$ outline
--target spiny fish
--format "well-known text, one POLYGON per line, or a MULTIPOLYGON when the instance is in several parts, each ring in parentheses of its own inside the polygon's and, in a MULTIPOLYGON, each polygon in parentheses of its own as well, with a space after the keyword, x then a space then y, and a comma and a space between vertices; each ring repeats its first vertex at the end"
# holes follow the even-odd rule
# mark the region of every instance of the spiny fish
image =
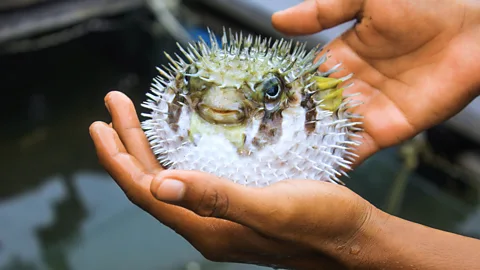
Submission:
POLYGON ((220 41, 209 28, 209 44, 202 38, 185 46, 177 44, 182 56, 164 53, 170 62, 158 69, 159 75, 153 79, 152 87, 147 94, 148 99, 141 105, 149 111, 141 114, 148 119, 142 121, 142 126, 149 141, 153 152, 165 168, 204 171, 249 186, 263 187, 285 179, 313 179, 343 184, 340 179, 349 169, 356 156, 352 150, 359 144, 357 140, 361 116, 351 113, 348 109, 359 105, 343 93, 352 74, 337 79, 329 76, 339 70, 340 64, 322 73, 318 67, 328 59, 320 45, 308 50, 307 44, 291 40, 267 38, 228 31, 224 29, 220 41))

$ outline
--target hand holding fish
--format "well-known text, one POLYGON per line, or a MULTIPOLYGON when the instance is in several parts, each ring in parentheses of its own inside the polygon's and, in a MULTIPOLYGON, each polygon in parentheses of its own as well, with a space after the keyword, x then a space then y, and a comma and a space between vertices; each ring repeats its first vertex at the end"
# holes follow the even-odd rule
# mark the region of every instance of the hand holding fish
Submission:
POLYGON ((185 238, 207 258, 216 261, 245 262, 271 266, 275 265, 300 269, 318 269, 314 265, 338 266, 337 262, 316 250, 316 243, 331 242, 331 245, 344 245, 368 219, 373 208, 365 201, 343 186, 314 181, 282 182, 265 189, 247 188, 227 180, 218 178, 209 174, 191 171, 164 170, 159 164, 152 152, 142 129, 132 102, 124 94, 117 92, 110 92, 104 101, 112 117, 112 126, 97 121, 91 126, 90 131, 101 164, 122 189, 130 200, 185 238), (166 183, 165 178, 177 179, 166 183))
POLYGON ((264 188, 247 187, 202 172, 190 171, 164 170, 159 164, 152 152, 142 129, 132 102, 123 93, 113 92, 107 95, 105 102, 112 117, 112 124, 97 122, 91 125, 90 133, 95 145, 100 162, 132 202, 172 229, 187 240, 209 260, 223 262, 237 262, 291 269, 402 269, 414 267, 418 269, 474 269, 478 264, 476 254, 480 247, 480 241, 432 229, 391 216, 379 210, 344 186, 321 181, 303 180, 282 181, 264 188))
MULTIPOLYGON (((100 162, 132 202, 181 235, 210 260, 246 263, 294 269, 477 269, 479 264, 480 241, 422 226, 384 213, 345 187, 327 182, 294 179, 280 182, 264 187, 247 187, 219 177, 196 171, 164 170, 152 152, 149 142, 142 129, 132 102, 124 94, 113 92, 107 95, 105 102, 112 117, 112 124, 97 122, 90 127, 90 133, 95 145, 100 162)), ((331 75, 341 77, 354 72, 353 86, 345 90, 345 94, 360 92, 358 97, 364 104, 353 109, 353 113, 363 116, 362 143, 356 151, 358 164, 380 149, 394 145, 415 135, 425 129, 441 122, 458 112, 480 94, 480 82, 478 75, 480 64, 476 56, 480 55, 480 6, 477 1, 430 0, 426 1, 396 0, 307 0, 297 6, 273 16, 273 25, 282 32, 293 35, 311 34, 353 19, 359 20, 356 25, 326 47, 332 57, 319 68, 327 71, 341 62, 344 70, 331 75)), ((217 119, 218 113, 207 107, 211 117, 217 119)), ((235 120, 237 115, 222 113, 223 117, 235 120)), ((195 81, 191 85, 203 86, 195 81)))
POLYGON ((440 123, 457 113, 480 94, 480 62, 477 57, 480 53, 480 5, 478 1, 463 0, 459 1, 439 0, 412 1, 408 0, 308 0, 286 10, 273 15, 272 22, 276 29, 288 35, 306 35, 315 33, 354 19, 358 20, 354 27, 348 30, 325 47, 330 53, 331 57, 320 69, 327 69, 341 62, 344 70, 331 75, 340 77, 353 72, 353 86, 345 90, 345 94, 362 92, 358 97, 364 104, 355 108, 355 112, 363 115, 363 126, 364 130, 362 144, 357 151, 360 157, 357 164, 381 149, 397 144, 416 135, 425 129, 440 123))

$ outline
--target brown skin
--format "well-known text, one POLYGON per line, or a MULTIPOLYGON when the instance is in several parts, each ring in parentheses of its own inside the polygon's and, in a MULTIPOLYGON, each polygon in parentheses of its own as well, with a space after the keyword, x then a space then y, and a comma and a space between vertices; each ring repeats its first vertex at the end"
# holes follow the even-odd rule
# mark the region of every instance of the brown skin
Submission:
POLYGON ((100 162, 132 202, 184 237, 208 259, 215 261, 238 262, 298 269, 473 269, 480 263, 478 255, 480 241, 432 229, 391 216, 379 210, 345 187, 320 181, 296 180, 281 182, 266 188, 247 188, 205 173, 190 171, 163 170, 153 156, 139 122, 133 104, 124 94, 117 92, 108 93, 105 101, 112 117, 112 125, 96 121, 90 128, 90 133, 95 145, 100 162), (166 179, 173 179, 185 185, 179 190, 167 183, 166 179))
MULTIPOLYGON (((210 260, 248 263, 300 269, 476 269, 480 263, 480 241, 426 227, 391 216, 379 210, 345 187, 317 181, 301 180, 285 181, 266 188, 247 188, 201 172, 164 170, 159 166, 140 127, 136 112, 129 98, 118 92, 108 94, 105 101, 112 117, 112 125, 99 122, 92 124, 90 131, 100 162, 132 202, 181 235, 210 260), (172 182, 165 179, 177 179, 172 182)), ((365 118, 364 144, 358 151, 361 161, 380 149, 393 145, 455 114, 478 94, 480 62, 476 59, 480 52, 480 29, 478 23, 478 7, 472 2, 453 1, 373 0, 368 1, 340 0, 310 0, 302 3, 295 8, 273 17, 274 26, 288 34, 307 34, 319 31, 355 17, 363 18, 362 23, 329 45, 333 56, 328 66, 342 60, 347 72, 356 72, 356 86, 352 90, 362 92, 365 105, 357 109, 365 118)))
POLYGON ((307 0, 299 5, 274 15, 272 21, 275 28, 288 35, 304 35, 318 32, 356 18, 358 22, 354 27, 326 46, 330 51, 331 58, 321 69, 327 69, 338 63, 342 63, 344 70, 333 75, 340 77, 353 72, 355 86, 348 89, 348 92, 361 92, 364 105, 356 108, 356 112, 364 116, 364 135, 363 145, 357 150, 360 156, 359 163, 381 149, 397 144, 417 134, 421 131, 445 120, 457 113, 479 95, 480 89, 479 73, 480 69, 480 2, 475 0, 363 0, 307 0))

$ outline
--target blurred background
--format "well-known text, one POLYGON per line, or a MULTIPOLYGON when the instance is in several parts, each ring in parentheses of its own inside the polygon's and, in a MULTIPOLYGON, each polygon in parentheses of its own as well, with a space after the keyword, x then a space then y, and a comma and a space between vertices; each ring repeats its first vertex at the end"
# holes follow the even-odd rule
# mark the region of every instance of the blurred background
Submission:
MULTIPOLYGON (((88 126, 95 120, 109 120, 103 101, 104 94, 115 89, 124 92, 138 105, 144 100, 157 66, 165 62, 163 51, 176 51, 175 42, 184 43, 205 35, 207 25, 218 34, 224 25, 235 30, 275 37, 281 37, 271 26, 270 17, 273 12, 296 4, 301 0, 183 0, 2 0, 0 5, 0 87, 2 92, 0 122, 0 270, 23 269, 80 270, 138 270, 260 269, 264 268, 238 264, 214 263, 207 261, 183 239, 129 202, 117 186, 99 165, 88 132, 88 126)), ((428 130, 405 144, 382 151, 367 161, 345 180, 348 186, 378 207, 407 219, 440 229, 480 238, 480 103, 478 98, 470 106, 446 123, 428 130)), ((330 41, 351 26, 351 22, 312 36, 297 38, 309 42, 310 46, 330 41)))

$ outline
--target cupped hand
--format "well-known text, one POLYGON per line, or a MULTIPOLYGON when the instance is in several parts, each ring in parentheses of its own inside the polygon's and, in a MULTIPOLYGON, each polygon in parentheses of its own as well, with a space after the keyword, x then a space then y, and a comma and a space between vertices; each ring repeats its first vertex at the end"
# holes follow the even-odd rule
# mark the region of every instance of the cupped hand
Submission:
POLYGON ((363 105, 354 108, 355 112, 363 115, 364 128, 362 144, 356 151, 360 156, 357 164, 380 149, 397 144, 417 134, 423 130, 444 121, 458 112, 479 95, 480 87, 480 2, 473 0, 452 1, 447 0, 306 0, 295 7, 279 12, 271 18, 275 28, 288 35, 302 35, 311 34, 356 19, 355 26, 327 45, 325 49, 330 51, 331 58, 321 69, 327 69, 341 62, 344 69, 334 75, 341 76, 354 72, 353 86, 347 90, 348 93, 359 92, 363 105))
POLYGON ((367 202, 343 186, 318 181, 300 180, 284 181, 265 188, 250 188, 205 173, 190 171, 163 170, 153 155, 139 122, 134 106, 128 97, 118 92, 110 92, 104 100, 112 118, 112 125, 97 121, 91 125, 90 132, 101 164, 122 189, 132 202, 175 231, 187 240, 209 260, 236 262, 297 269, 342 269, 334 254, 349 249, 349 245, 359 232, 368 229, 368 224, 376 219, 377 210, 367 202))

